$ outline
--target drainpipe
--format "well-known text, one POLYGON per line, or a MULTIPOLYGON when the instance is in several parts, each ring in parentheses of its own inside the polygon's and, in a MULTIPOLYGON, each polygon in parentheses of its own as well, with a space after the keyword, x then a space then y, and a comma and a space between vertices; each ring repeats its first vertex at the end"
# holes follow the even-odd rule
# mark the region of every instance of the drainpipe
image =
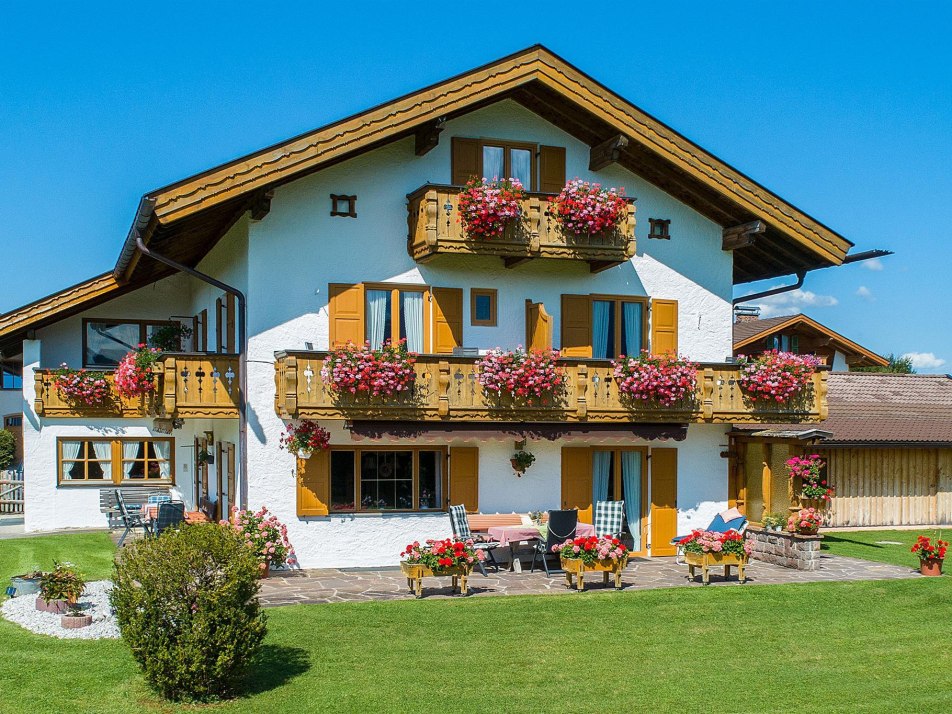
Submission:
POLYGON ((136 244, 141 253, 180 272, 187 274, 234 296, 236 300, 237 310, 237 324, 239 351, 239 461, 241 473, 238 508, 247 508, 248 475, 247 470, 247 406, 246 402, 247 384, 247 355, 248 343, 246 325, 246 297, 241 291, 210 276, 153 251, 144 243, 140 231, 136 228, 136 244))

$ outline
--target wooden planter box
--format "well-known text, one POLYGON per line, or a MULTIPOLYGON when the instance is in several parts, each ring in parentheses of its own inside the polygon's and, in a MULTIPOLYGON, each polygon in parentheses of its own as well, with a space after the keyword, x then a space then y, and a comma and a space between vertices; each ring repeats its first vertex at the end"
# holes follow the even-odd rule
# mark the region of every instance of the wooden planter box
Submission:
POLYGON ((400 562, 401 570, 406 577, 408 587, 414 594, 416 598, 422 597, 422 581, 424 577, 431 577, 450 576, 452 580, 452 589, 455 593, 458 588, 462 595, 468 594, 467 580, 472 571, 472 566, 458 566, 439 569, 435 571, 423 565, 400 562))
POLYGON ((584 590, 584 573, 589 572, 603 572, 603 584, 607 585, 609 581, 609 575, 614 575, 614 586, 616 590, 622 589, 621 574, 627 564, 627 557, 616 560, 612 559, 599 560, 589 566, 579 559, 561 557, 561 566, 565 573, 567 587, 571 588, 573 584, 573 574, 576 579, 576 588, 579 592, 584 590))
POLYGON ((689 569, 689 577, 694 580, 695 570, 699 566, 702 570, 702 581, 704 585, 709 585, 709 569, 713 566, 723 566, 725 579, 729 577, 731 567, 736 567, 740 582, 746 582, 745 570, 748 559, 747 555, 742 556, 726 553, 705 553, 701 554, 685 552, 684 557, 689 569))

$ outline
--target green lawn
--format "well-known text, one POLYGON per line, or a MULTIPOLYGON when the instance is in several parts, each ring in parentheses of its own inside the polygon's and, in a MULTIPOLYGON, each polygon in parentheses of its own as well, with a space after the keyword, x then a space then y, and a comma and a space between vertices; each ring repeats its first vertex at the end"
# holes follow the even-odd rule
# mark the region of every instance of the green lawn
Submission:
MULTIPOLYGON (((834 554, 918 568, 918 558, 909 551, 919 535, 925 535, 935 539, 940 533, 932 530, 869 530, 859 531, 824 533, 823 550, 834 554)), ((952 528, 941 534, 942 540, 950 540, 952 528)))
MULTIPOLYGON (((668 589, 633 593, 594 592, 568 596, 505 597, 288 607, 271 610, 267 647, 242 699, 206 708, 209 712, 350 711, 534 712, 547 710, 688 712, 717 710, 727 712, 952 711, 952 688, 922 686, 924 680, 943 681, 952 664, 947 625, 952 619, 952 577, 892 582, 668 589)), ((76 712, 183 711, 158 702, 142 684, 121 642, 71 643, 30 634, 0 620, 0 712, 76 712)), ((100 536, 54 536, 0 542, 0 577, 22 568, 25 559, 70 558, 93 576, 105 575, 112 544, 100 536)), ((901 540, 889 531, 872 534, 841 534, 830 540, 831 551, 852 555, 874 540, 901 540)))

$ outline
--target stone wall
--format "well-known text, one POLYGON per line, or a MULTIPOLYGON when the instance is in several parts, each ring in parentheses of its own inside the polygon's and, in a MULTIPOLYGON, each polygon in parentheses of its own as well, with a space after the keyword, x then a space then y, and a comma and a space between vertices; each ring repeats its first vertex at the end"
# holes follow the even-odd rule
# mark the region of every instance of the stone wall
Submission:
POLYGON ((819 568, 822 535, 804 536, 784 531, 780 532, 768 531, 751 525, 746 533, 753 548, 750 558, 800 570, 813 571, 819 568))

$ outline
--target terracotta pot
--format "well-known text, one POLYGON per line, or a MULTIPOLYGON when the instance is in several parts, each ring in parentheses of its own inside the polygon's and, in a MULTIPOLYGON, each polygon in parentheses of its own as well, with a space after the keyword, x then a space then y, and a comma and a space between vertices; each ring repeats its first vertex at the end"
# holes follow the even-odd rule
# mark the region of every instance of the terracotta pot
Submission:
POLYGON ((516 459, 510 459, 511 466, 518 476, 521 476, 525 472, 525 468, 520 465, 516 459))
POLYGON ((933 558, 927 559, 920 559, 920 573, 924 576, 940 576, 942 573, 942 569, 943 559, 933 558))
POLYGON ((797 533, 804 536, 814 536, 818 534, 819 527, 815 528, 798 528, 797 533))
POLYGON ((78 615, 64 614, 61 617, 61 626, 66 629, 77 629, 89 626, 92 624, 93 619, 91 615, 82 614, 78 615))
POLYGON ((70 603, 66 600, 52 600, 48 602, 44 600, 42 596, 38 596, 35 602, 35 606, 38 611, 56 614, 63 614, 67 612, 70 603))
POLYGON ((259 579, 266 579, 269 577, 270 573, 270 568, 265 568, 263 569, 259 569, 259 579))

